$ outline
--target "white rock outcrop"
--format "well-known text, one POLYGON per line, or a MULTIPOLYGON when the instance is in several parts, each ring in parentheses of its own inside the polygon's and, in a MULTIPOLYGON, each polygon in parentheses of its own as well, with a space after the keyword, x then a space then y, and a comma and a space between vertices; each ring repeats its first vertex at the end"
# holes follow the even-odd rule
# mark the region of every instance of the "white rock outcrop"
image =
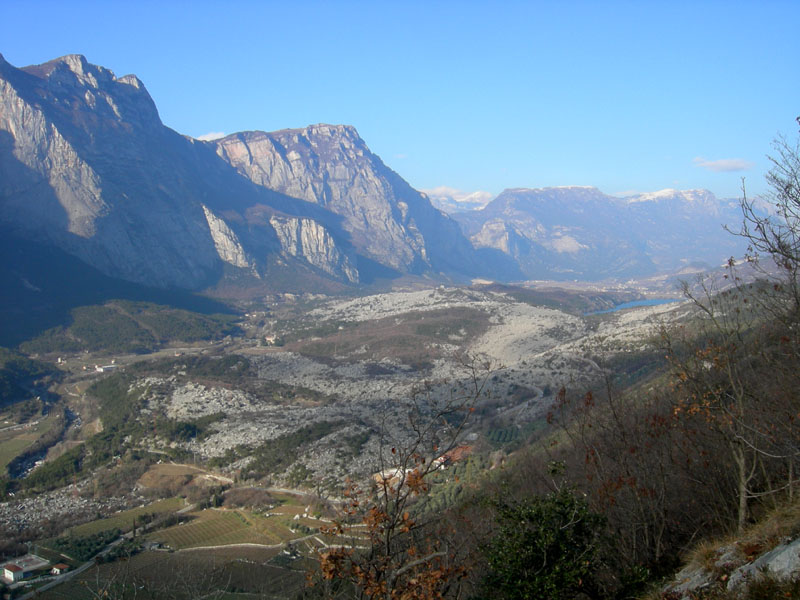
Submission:
POLYGON ((202 206, 205 214, 211 236, 220 259, 236 267, 245 268, 250 268, 253 266, 237 236, 224 220, 216 215, 205 206, 202 206))
POLYGON ((369 150, 352 126, 319 124, 300 129, 291 129, 268 133, 258 131, 238 133, 216 141, 218 154, 254 183, 318 205, 341 217, 341 225, 357 252, 400 271, 422 271, 431 269, 464 271, 474 267, 471 246, 454 222, 432 206, 427 197, 411 187, 369 150))
POLYGON ((338 249, 333 238, 325 228, 314 220, 308 219, 273 216, 269 221, 276 233, 280 242, 282 252, 290 256, 303 258, 311 265, 335 277, 344 279, 352 283, 357 283, 359 279, 358 271, 349 257, 338 249))

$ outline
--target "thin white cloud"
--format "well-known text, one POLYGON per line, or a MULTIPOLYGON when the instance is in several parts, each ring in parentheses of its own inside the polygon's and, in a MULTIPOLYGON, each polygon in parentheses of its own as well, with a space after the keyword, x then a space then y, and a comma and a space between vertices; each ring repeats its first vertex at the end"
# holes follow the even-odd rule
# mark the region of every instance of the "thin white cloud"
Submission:
POLYGON ((732 172, 748 170, 754 166, 752 162, 739 158, 708 160, 702 157, 697 157, 692 160, 696 166, 715 172, 732 172))
POLYGON ((196 139, 203 141, 211 141, 225 137, 227 135, 223 132, 210 132, 196 137, 196 139))

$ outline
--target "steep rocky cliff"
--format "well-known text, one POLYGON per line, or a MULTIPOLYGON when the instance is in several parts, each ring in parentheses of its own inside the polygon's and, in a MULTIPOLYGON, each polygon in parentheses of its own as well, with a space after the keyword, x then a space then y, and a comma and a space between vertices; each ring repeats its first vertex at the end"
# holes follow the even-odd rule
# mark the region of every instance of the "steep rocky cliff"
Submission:
POLYGON ((415 190, 371 152, 352 126, 319 124, 304 128, 272 132, 248 132, 231 135, 216 142, 218 154, 256 184, 319 205, 341 217, 342 227, 350 236, 350 241, 359 253, 373 260, 403 272, 423 273, 431 269, 438 272, 469 274, 479 269, 475 253, 455 222, 433 207, 427 197, 415 190))
POLYGON ((363 268, 386 275, 405 273, 470 276, 481 260, 458 226, 374 156, 352 127, 324 125, 272 133, 251 132, 236 134, 218 142, 203 142, 179 135, 162 124, 155 106, 141 81, 133 75, 117 77, 107 69, 88 63, 83 56, 69 55, 44 64, 17 69, 0 58, 0 227, 17 235, 59 246, 109 275, 161 287, 200 288, 214 284, 232 268, 271 285, 265 274, 283 264, 286 272, 301 276, 292 264, 302 265, 318 275, 350 284, 360 282, 363 268))
MULTIPOLYGON (((212 238, 219 258, 224 262, 236 267, 247 269, 254 268, 254 261, 248 256, 236 234, 226 222, 203 205, 203 208, 212 238)), ((258 276, 257 270, 253 273, 258 276)))
POLYGON ((343 278, 352 283, 357 283, 359 279, 359 274, 350 257, 339 250, 328 231, 314 220, 289 217, 272 216, 270 223, 276 232, 280 243, 282 254, 289 256, 302 258, 311 265, 333 276, 343 278))
POLYGON ((40 65, 17 69, 0 59, 0 227, 23 237, 59 246, 109 275, 161 287, 200 288, 214 283, 221 276, 223 263, 257 277, 272 254, 284 256, 288 270, 293 260, 309 265, 326 276, 351 283, 359 281, 348 233, 341 229, 339 218, 328 210, 250 182, 216 154, 216 146, 180 135, 161 124, 155 105, 143 85, 135 76, 116 77, 111 71, 88 63, 83 56, 71 55, 40 65), (300 244, 286 247, 285 223, 295 219, 300 244))
POLYGON ((141 81, 132 74, 120 77, 73 54, 43 64, 17 69, 0 57, 0 233, 61 248, 107 275, 153 286, 198 289, 244 279, 263 288, 287 288, 301 278, 347 285, 408 273, 437 278, 487 277, 492 279, 632 277, 675 268, 697 259, 717 263, 739 250, 719 223, 736 223, 731 207, 706 192, 663 192, 629 198, 611 198, 592 188, 511 189, 483 208, 448 217, 373 154, 352 126, 318 125, 269 133, 255 131, 234 134, 210 143, 182 136, 162 124, 155 105, 141 81))
POLYGON ((155 106, 140 81, 132 76, 117 78, 110 71, 87 63, 83 56, 67 56, 49 63, 20 70, 0 60, 0 163, 3 169, 0 218, 5 226, 33 238, 47 240, 73 253, 104 272, 132 280, 164 286, 196 287, 209 280, 218 263, 206 220, 199 205, 182 201, 189 193, 175 169, 175 150, 185 143, 181 137, 161 125, 155 106))

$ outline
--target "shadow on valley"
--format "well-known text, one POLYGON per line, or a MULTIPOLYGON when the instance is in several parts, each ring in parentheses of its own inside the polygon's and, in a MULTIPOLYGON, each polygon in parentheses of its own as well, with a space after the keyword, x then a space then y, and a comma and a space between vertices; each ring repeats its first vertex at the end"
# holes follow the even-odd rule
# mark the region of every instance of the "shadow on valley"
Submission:
POLYGON ((184 291, 153 288, 109 277, 63 251, 54 247, 22 240, 12 235, 5 234, 0 237, 0 253, 5 258, 0 263, 0 280, 2 284, 0 295, 0 310, 4 316, 0 329, 0 346, 15 346, 56 326, 68 324, 73 309, 83 306, 102 304, 113 299, 155 303, 207 315, 218 313, 231 314, 231 310, 222 303, 184 291))

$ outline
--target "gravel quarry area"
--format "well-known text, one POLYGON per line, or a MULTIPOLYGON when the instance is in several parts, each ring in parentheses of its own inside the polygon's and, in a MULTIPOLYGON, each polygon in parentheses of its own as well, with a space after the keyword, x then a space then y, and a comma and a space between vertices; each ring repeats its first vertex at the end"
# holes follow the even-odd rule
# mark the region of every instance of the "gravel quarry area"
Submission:
POLYGON ((73 484, 61 489, 42 493, 32 497, 0 503, 0 525, 12 531, 20 531, 36 527, 46 521, 68 520, 77 523, 90 520, 98 514, 109 514, 129 507, 132 498, 107 498, 97 499, 85 496, 86 483, 77 485, 73 484))
POLYGON ((515 301, 502 294, 454 288, 439 287, 434 289, 418 291, 385 293, 343 301, 334 300, 312 310, 307 314, 313 319, 351 321, 357 322, 375 320, 415 311, 431 311, 450 308, 464 307, 482 309, 490 309, 501 303, 514 303, 515 301))
POLYGON ((489 364, 488 370, 477 369, 485 395, 478 401, 492 404, 494 418, 517 424, 533 421, 549 409, 554 391, 565 385, 576 390, 602 375, 601 367, 586 357, 643 345, 662 321, 674 314, 674 305, 649 306, 592 317, 575 316, 558 310, 519 302, 501 293, 439 288, 432 290, 383 294, 345 301, 331 301, 310 311, 303 318, 314 322, 369 321, 441 309, 467 307, 485 312, 489 326, 483 334, 452 348, 422 372, 395 359, 363 360, 356 356, 322 360, 290 351, 274 351, 247 355, 258 380, 246 391, 230 385, 220 386, 172 377, 143 379, 136 384, 149 386, 148 404, 175 419, 186 420, 217 413, 226 415, 211 426, 214 432, 203 440, 184 443, 187 450, 206 457, 221 456, 229 449, 244 445, 255 447, 310 424, 326 421, 338 424, 335 432, 317 441, 296 459, 317 474, 327 473, 339 476, 361 469, 369 472, 368 456, 378 452, 378 431, 401 431, 407 422, 407 401, 422 384, 430 401, 443 402, 454 396, 470 396, 470 372, 463 363, 463 355, 474 357, 476 364, 489 364), (297 390, 297 401, 280 402, 252 391, 259 382, 276 382, 297 390), (341 439, 368 434, 360 455, 342 459, 341 439), (303 389, 318 393, 315 400, 303 400, 303 389))

